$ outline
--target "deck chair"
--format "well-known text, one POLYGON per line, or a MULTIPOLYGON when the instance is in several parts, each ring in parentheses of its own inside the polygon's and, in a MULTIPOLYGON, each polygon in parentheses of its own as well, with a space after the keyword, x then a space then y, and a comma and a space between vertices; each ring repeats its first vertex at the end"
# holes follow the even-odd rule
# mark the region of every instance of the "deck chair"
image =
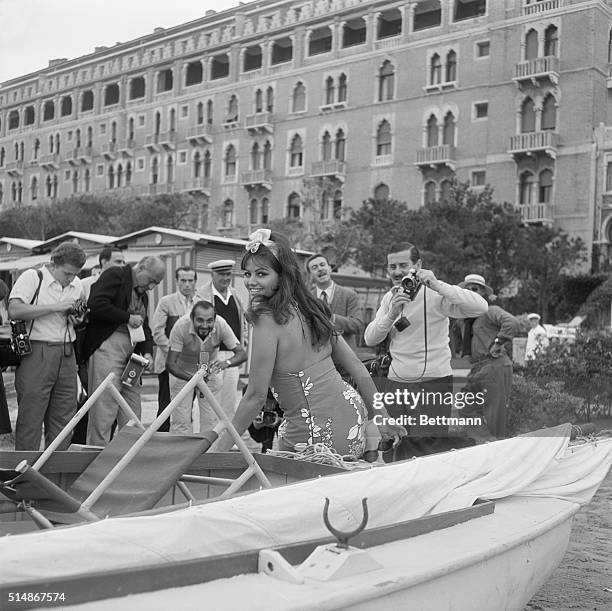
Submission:
MULTIPOLYGON (((53 522, 68 523, 99 520, 106 517, 129 514, 152 508, 175 483, 189 501, 195 500, 180 478, 196 457, 208 449, 223 429, 227 429, 247 463, 247 470, 235 480, 218 479, 218 483, 229 485, 221 497, 236 493, 254 474, 264 487, 271 487, 269 481, 203 380, 198 372, 186 385, 146 430, 113 385, 111 373, 77 413, 62 432, 31 467, 24 460, 13 470, 0 470, 0 492, 26 512, 40 528, 52 528, 53 522), (124 427, 82 473, 66 492, 38 472, 51 453, 72 430, 104 390, 108 388, 139 428, 124 427), (178 435, 157 432, 160 426, 183 399, 193 393, 196 386, 206 396, 220 421, 214 430, 198 436, 178 435)), ((189 481, 214 482, 215 478, 189 476, 189 481)))

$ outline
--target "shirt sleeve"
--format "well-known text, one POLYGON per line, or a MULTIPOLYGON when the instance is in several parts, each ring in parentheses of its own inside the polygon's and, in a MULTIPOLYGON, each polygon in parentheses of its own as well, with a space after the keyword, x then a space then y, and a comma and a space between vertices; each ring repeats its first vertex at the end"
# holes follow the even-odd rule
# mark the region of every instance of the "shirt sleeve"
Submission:
POLYGON ((169 341, 165 334, 166 323, 168 318, 168 304, 166 299, 162 298, 158 304, 152 319, 152 333, 153 339, 157 346, 162 348, 167 349, 169 341))
POLYGON ((475 292, 455 285, 451 285, 439 280, 440 286, 438 292, 441 296, 440 307, 442 313, 451 318, 457 318, 459 319, 477 317, 487 312, 489 307, 488 302, 481 296, 475 292))
POLYGON ((217 321, 219 325, 218 332, 218 338, 229 350, 233 350, 240 345, 240 343, 227 322, 221 317, 217 317, 217 321))
POLYGON ((392 294, 389 290, 383 297, 374 319, 369 323, 364 332, 364 340, 367 346, 375 346, 384 340, 391 330, 395 319, 388 316, 390 302, 392 294))
POLYGON ((184 344, 184 330, 185 326, 177 322, 172 329, 170 333, 169 344, 169 350, 176 352, 182 352, 184 344))
POLYGON ((35 269, 28 269, 21 274, 14 284, 10 294, 9 299, 20 299, 24 304, 29 304, 35 294, 38 284, 38 275, 35 269))

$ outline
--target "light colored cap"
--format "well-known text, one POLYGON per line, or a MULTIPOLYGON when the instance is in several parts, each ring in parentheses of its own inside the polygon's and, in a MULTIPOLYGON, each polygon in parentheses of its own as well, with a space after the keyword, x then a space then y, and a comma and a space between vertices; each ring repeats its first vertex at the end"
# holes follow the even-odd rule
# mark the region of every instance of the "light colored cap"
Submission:
POLYGON ((488 295, 490 295, 494 292, 492 288, 486 284, 484 277, 478 274, 469 274, 465 276, 465 277, 463 282, 458 285, 463 288, 470 284, 475 284, 484 287, 488 295))
POLYGON ((227 259, 228 260, 217 260, 212 262, 208 264, 208 268, 212 271, 220 272, 225 271, 231 271, 235 265, 236 261, 227 259))
POLYGON ((527 316, 528 319, 533 319, 540 320, 541 318, 539 314, 535 313, 529 313, 527 316))

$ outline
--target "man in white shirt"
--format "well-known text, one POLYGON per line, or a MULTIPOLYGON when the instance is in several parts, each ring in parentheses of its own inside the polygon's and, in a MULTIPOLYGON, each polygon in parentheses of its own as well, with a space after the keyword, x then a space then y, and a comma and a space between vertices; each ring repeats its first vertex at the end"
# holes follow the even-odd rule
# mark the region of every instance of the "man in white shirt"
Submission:
POLYGON ((488 302, 475 292, 445 283, 438 279, 431 270, 422 269, 419 250, 413 244, 403 243, 394 247, 388 255, 387 272, 393 283, 393 288, 384 295, 374 319, 367 327, 364 334, 365 344, 375 346, 388 338, 391 361, 388 378, 377 381, 382 392, 401 392, 400 399, 386 406, 390 415, 417 418, 407 427, 409 434, 395 450, 395 461, 448 448, 439 439, 448 435, 448 425, 443 422, 451 413, 453 383, 449 342, 449 317, 458 318, 476 317, 488 311, 488 302))
POLYGON ((530 329, 528 332, 525 355, 525 361, 533 360, 536 355, 544 351, 548 346, 549 342, 548 335, 544 327, 540 323, 541 318, 539 314, 535 313, 530 313, 527 317, 530 325, 530 329))
MULTIPOLYGON (((85 252, 73 242, 63 242, 52 251, 50 263, 39 272, 33 269, 26 270, 15 282, 9 298, 9 314, 12 319, 25 321, 31 344, 31 353, 23 356, 15 374, 15 382, 18 404, 15 450, 39 450, 43 425, 46 447, 51 443, 76 412, 77 400, 77 371, 73 345, 75 338, 74 326, 80 320, 70 312, 82 295, 81 282, 77 276, 86 261, 85 252)), ((70 442, 70 435, 57 449, 66 450, 70 442)))
MULTIPOLYGON (((248 330, 245 314, 246 307, 237 293, 231 286, 233 271, 235 264, 234 260, 224 259, 214 261, 208 264, 212 277, 210 282, 198 288, 196 292, 196 299, 208 301, 213 304, 217 317, 223 318, 227 323, 243 348, 247 348, 248 330)), ((237 367, 225 368, 221 373, 222 379, 222 387, 219 397, 221 405, 229 417, 233 418, 240 399, 240 394, 238 390, 239 371, 237 367)), ((222 342, 219 348, 219 360, 230 359, 233 355, 233 351, 222 342)))
MULTIPOLYGON (((163 296, 159 301, 152 319, 152 329, 153 339, 157 347, 154 370, 158 375, 159 386, 158 391, 158 416, 170 402, 169 376, 166 367, 166 360, 169 348, 169 338, 171 330, 178 319, 186 314, 190 313, 194 304, 195 287, 197 278, 196 270, 189 266, 182 266, 175 270, 175 276, 177 291, 169 295, 163 296)), ((169 431, 170 422, 168 418, 160 427, 160 431, 169 431)))

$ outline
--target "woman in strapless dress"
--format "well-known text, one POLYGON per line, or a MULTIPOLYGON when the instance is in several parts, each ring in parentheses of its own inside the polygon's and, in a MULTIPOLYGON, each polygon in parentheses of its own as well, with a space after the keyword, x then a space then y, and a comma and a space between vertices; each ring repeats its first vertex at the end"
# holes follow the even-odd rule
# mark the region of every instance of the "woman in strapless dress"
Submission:
MULTIPOLYGON (((334 327, 328 306, 311 294, 303 279, 297 259, 284 236, 262 229, 251 234, 241 266, 244 272, 244 281, 251 298, 248 316, 253 328, 248 388, 238 407, 233 423, 240 435, 258 415, 270 388, 284 412, 284 420, 279 429, 279 449, 293 450, 298 443, 314 444, 321 443, 344 455, 362 456, 366 448, 366 427, 370 438, 380 435, 385 439, 405 435, 405 429, 385 423, 386 411, 382 408, 374 409, 374 395, 377 390, 366 369, 334 327), (336 362, 357 381, 359 392, 343 380, 335 367, 336 362)), ((213 448, 218 451, 228 450, 233 443, 228 434, 224 434, 213 448)))

